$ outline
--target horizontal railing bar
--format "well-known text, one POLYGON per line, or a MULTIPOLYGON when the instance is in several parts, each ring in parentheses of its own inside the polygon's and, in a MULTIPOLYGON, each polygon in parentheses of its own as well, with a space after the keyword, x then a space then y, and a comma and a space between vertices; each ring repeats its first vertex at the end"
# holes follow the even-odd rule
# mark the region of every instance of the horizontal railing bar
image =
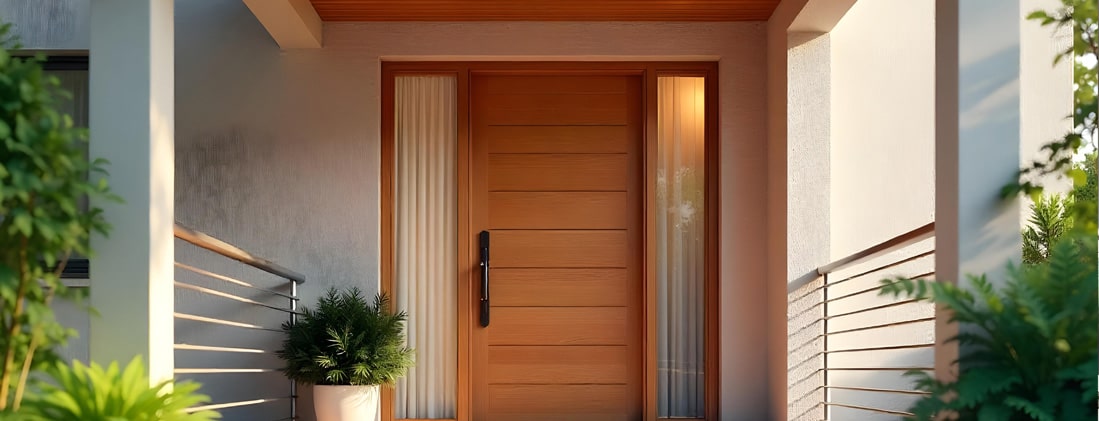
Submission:
POLYGON ((888 346, 876 347, 856 348, 833 350, 828 350, 824 351, 825 354, 854 352, 875 351, 910 349, 914 349, 934 347, 935 343, 930 343, 926 344, 914 344, 906 345, 888 346))
POLYGON ((298 298, 290 295, 269 289, 256 286, 246 282, 242 281, 223 275, 182 263, 176 262, 176 266, 194 273, 233 284, 251 289, 265 292, 293 300, 299 300, 298 298))
POLYGON ((880 290, 881 286, 877 284, 876 286, 858 291, 826 300, 825 303, 829 303, 841 300, 870 292, 880 290))
POLYGON ((291 399, 288 397, 282 397, 278 398, 258 399, 255 400, 240 401, 217 404, 206 405, 187 408, 185 411, 189 413, 205 410, 215 410, 254 405, 291 399))
POLYGON ((917 300, 913 299, 909 299, 907 300, 903 300, 892 303, 867 308, 850 312, 827 316, 824 317, 825 320, 828 320, 840 317, 863 313, 876 310, 907 304, 917 302, 917 300))
POLYGON ((913 280, 917 279, 921 279, 929 277, 935 274, 934 270, 933 271, 927 272, 910 277, 909 279, 913 279, 913 280))
POLYGON ((827 385, 823 387, 829 389, 835 389, 857 391, 900 394, 921 395, 930 395, 930 392, 914 390, 885 389, 877 388, 860 387, 842 386, 833 386, 827 385))
POLYGON ((856 264, 881 255, 902 247, 927 239, 934 235, 935 229, 935 223, 931 222, 920 227, 892 238, 883 242, 862 250, 817 269, 817 273, 820 275, 831 273, 841 268, 856 264))
POLYGON ((824 369, 826 371, 913 371, 911 370, 929 371, 935 369, 932 367, 829 367, 824 369))
POLYGON ((929 256, 933 256, 935 253, 935 249, 926 251, 913 256, 866 270, 857 274, 851 275, 845 278, 827 283, 824 287, 829 288, 873 273, 878 272, 929 256))
POLYGON ((179 350, 204 351, 217 352, 244 353, 256 353, 260 354, 265 353, 270 353, 271 351, 260 349, 212 346, 185 344, 174 344, 174 349, 179 350))
POLYGON ((300 314, 288 309, 283 308, 270 305, 246 298, 208 288, 203 287, 178 281, 175 281, 175 286, 180 288, 187 289, 206 294, 220 297, 244 303, 258 306, 290 314, 300 314))
POLYGON ((236 327, 274 332, 281 332, 283 330, 267 328, 257 325, 225 320, 177 312, 173 314, 175 318, 195 321, 229 326, 236 327))
POLYGON ((925 317, 927 318, 922 318, 882 324, 876 325, 865 326, 825 333, 827 335, 832 335, 846 333, 869 330, 890 327, 936 320, 936 317, 925 317))
POLYGON ((174 370, 175 374, 238 374, 261 373, 270 373, 279 372, 279 369, 228 369, 206 368, 179 368, 174 370))
POLYGON ((832 402, 824 401, 823 404, 827 406, 835 406, 880 413, 892 415, 907 416, 911 416, 914 414, 906 412, 890 410, 878 408, 863 406, 847 404, 832 402))
POLYGON ((175 237, 197 246, 264 271, 293 281, 299 284, 306 282, 304 276, 265 259, 257 257, 235 246, 201 232, 188 228, 176 223, 174 227, 174 233, 175 237))

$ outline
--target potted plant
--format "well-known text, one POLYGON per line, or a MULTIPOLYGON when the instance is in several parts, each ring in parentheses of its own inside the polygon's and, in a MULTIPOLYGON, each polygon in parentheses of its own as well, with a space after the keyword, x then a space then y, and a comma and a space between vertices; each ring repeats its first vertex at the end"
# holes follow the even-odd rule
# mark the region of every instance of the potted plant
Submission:
POLYGON ((380 385, 392 386, 413 363, 413 350, 405 345, 404 323, 408 317, 404 312, 392 313, 388 296, 378 294, 370 304, 358 288, 341 291, 331 287, 313 309, 303 308, 295 323, 285 322, 281 328, 287 335, 278 356, 284 360, 286 365, 282 370, 289 378, 299 383, 314 385, 314 407, 318 421, 331 421, 372 419, 377 412, 380 385))

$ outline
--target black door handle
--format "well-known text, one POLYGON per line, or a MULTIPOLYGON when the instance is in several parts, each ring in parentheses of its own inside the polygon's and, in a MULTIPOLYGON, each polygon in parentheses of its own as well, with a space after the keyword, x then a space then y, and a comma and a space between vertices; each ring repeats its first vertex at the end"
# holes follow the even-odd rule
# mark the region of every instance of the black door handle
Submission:
POLYGON ((489 254, 489 239, 490 235, 488 231, 481 231, 479 235, 481 279, 480 314, 480 326, 487 327, 490 321, 490 294, 489 296, 490 286, 489 275, 490 271, 489 254))

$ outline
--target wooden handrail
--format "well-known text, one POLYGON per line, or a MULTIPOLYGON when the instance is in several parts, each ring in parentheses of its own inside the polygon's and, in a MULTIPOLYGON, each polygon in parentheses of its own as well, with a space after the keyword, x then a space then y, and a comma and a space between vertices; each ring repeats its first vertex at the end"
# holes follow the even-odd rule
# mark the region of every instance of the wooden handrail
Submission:
POLYGON ((304 276, 283 267, 273 262, 253 255, 235 246, 201 232, 186 227, 176 223, 174 227, 174 237, 221 255, 283 278, 289 279, 297 284, 302 284, 306 281, 304 276))
POLYGON ((931 222, 920 227, 892 238, 828 264, 817 269, 817 273, 822 276, 835 271, 841 268, 866 261, 903 247, 907 246, 934 236, 935 232, 935 222, 931 222))

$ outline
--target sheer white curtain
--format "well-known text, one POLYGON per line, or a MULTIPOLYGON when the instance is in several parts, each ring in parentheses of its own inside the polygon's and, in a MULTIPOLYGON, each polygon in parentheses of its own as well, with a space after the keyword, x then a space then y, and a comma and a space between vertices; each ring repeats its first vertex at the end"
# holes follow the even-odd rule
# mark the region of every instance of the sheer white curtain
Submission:
POLYGON ((659 77, 658 82, 658 128, 656 220, 658 327, 658 412, 660 417, 682 417, 695 418, 704 416, 704 252, 704 179, 704 102, 704 77, 659 77))
POLYGON ((456 144, 457 132, 456 79, 449 76, 402 76, 395 79, 395 129, 396 151, 394 171, 395 175, 395 301, 397 310, 408 312, 408 344, 416 350, 416 365, 397 383, 395 410, 396 418, 453 418, 455 413, 457 366, 457 275, 456 144))

